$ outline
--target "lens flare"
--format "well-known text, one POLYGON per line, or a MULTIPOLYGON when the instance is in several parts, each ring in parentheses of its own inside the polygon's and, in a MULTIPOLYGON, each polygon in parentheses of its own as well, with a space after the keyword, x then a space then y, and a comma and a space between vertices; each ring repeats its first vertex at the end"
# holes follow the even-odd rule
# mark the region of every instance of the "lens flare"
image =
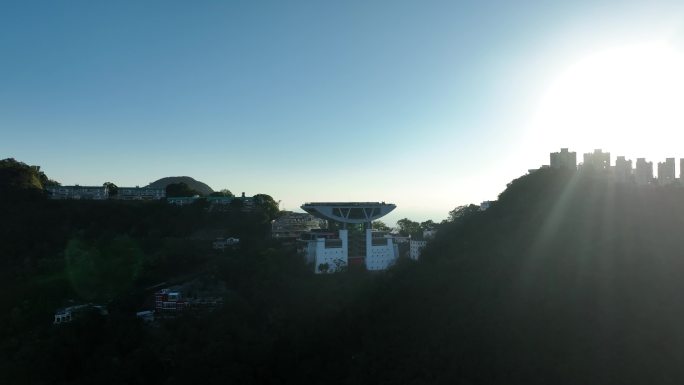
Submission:
POLYGON ((681 146, 684 133, 684 55, 667 43, 658 42, 618 47, 589 56, 572 65, 553 82, 541 99, 528 133, 531 142, 544 149, 556 149, 562 147, 571 147, 580 153, 601 147, 614 155, 625 155, 629 157, 646 157, 657 161, 668 156, 684 156, 684 150, 681 146))

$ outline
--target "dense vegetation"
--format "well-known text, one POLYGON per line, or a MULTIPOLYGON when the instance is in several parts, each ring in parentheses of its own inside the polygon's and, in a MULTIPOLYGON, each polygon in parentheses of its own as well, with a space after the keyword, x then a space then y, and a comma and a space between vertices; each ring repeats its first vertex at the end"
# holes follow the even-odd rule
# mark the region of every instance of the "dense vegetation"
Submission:
MULTIPOLYGON (((167 177, 159 179, 149 184, 147 187, 156 188, 162 188, 166 189, 170 185, 175 184, 177 185, 182 183, 187 187, 189 191, 192 191, 200 195, 208 196, 214 192, 213 189, 204 183, 196 180, 194 178, 187 176, 178 176, 176 177, 167 177)), ((190 194, 188 195, 176 195, 179 196, 192 196, 195 194, 190 194)))
POLYGON ((684 323, 684 242, 679 235, 684 224, 684 188, 617 184, 597 174, 541 170, 513 181, 497 202, 484 212, 467 205, 452 211, 419 263, 403 260, 385 274, 349 273, 316 277, 293 251, 271 243, 263 226, 269 215, 251 216, 240 211, 212 213, 200 207, 174 208, 153 203, 120 205, 115 202, 53 202, 37 199, 2 204, 9 225, 2 228, 3 285, 8 307, 1 319, 0 383, 114 384, 257 383, 385 384, 400 383, 498 384, 502 383, 575 384, 680 383, 684 377, 680 364, 684 350, 681 328, 684 323), (149 284, 198 270, 224 281, 228 290, 223 308, 200 317, 188 316, 146 327, 132 316, 149 284), (59 327, 50 325, 52 311, 62 298, 79 296, 79 286, 84 293, 110 301, 110 316, 93 315, 59 327), (249 239, 241 250, 215 255, 194 240, 199 229, 225 229, 249 239), (69 260, 90 257, 107 268, 93 270, 102 273, 110 269, 123 274, 93 280, 69 278, 69 260))
POLYGON ((21 198, 27 195, 40 195, 45 187, 58 184, 57 182, 50 179, 41 171, 39 166, 30 166, 11 158, 0 160, 0 195, 8 199, 21 198))

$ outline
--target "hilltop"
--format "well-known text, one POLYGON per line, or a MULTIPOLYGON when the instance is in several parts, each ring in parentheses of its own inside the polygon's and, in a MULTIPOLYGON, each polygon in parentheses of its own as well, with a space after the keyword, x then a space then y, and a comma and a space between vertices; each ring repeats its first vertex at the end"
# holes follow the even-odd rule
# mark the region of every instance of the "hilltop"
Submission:
POLYGON ((159 179, 149 184, 147 187, 154 188, 166 188, 169 184, 185 183, 190 189, 195 190, 206 196, 214 192, 213 189, 204 183, 196 180, 194 178, 187 176, 176 176, 172 177, 167 177, 159 179))

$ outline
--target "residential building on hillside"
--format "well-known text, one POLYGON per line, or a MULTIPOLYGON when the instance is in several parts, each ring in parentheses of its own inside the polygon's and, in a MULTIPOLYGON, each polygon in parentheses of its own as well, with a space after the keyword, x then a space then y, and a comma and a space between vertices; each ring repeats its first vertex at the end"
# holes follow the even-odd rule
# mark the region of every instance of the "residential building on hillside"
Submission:
POLYGON ((198 198, 199 200, 199 196, 196 196, 192 197, 167 197, 166 200, 168 204, 172 204, 178 206, 183 206, 188 205, 194 203, 198 198))
POLYGON ((68 323, 72 321, 79 316, 89 311, 94 311, 102 315, 108 315, 108 309, 103 305, 98 305, 90 303, 86 304, 75 305, 59 309, 55 312, 53 324, 57 324, 68 323))
POLYGON ((576 170, 577 168, 576 152, 569 152, 567 148, 561 148, 561 151, 559 152, 550 153, 550 167, 556 169, 563 169, 576 170))
POLYGON ((303 234, 315 229, 323 229, 327 228, 327 222, 308 213, 301 213, 289 212, 272 221, 271 232, 272 237, 278 239, 297 239, 303 234))
POLYGON ((658 183, 661 185, 665 185, 673 183, 675 180, 675 158, 666 158, 666 162, 658 162, 658 183))
POLYGON ((435 237, 437 232, 437 229, 428 229, 423 231, 423 239, 428 240, 429 240, 435 237))
POLYGON ((234 197, 214 196, 209 196, 205 198, 207 202, 208 202, 213 205, 230 205, 233 201, 235 199, 234 197))
POLYGON ((409 239, 409 257, 414 260, 418 260, 421 255, 423 250, 427 245, 436 235, 438 229, 432 229, 428 230, 424 230, 422 235, 422 239, 409 239))
MULTIPOLYGON (((654 166, 653 162, 649 162, 644 158, 637 158, 634 169, 632 160, 627 160, 624 155, 616 158, 615 165, 611 166, 610 152, 604 152, 600 149, 597 149, 592 152, 584 154, 584 162, 577 168, 581 170, 607 171, 611 171, 605 175, 610 176, 616 181, 622 183, 635 183, 642 186, 656 183, 660 185, 667 185, 677 182, 676 165, 676 158, 666 158, 664 162, 657 162, 657 179, 654 174, 654 166)), ((551 166, 542 166, 538 169, 529 169, 529 173, 549 168, 558 169, 572 168, 572 162, 575 152, 571 152, 566 148, 562 148, 560 152, 556 152, 550 153, 551 166)), ((684 185, 684 158, 680 158, 679 185, 684 185)), ((485 208, 484 201, 481 209, 485 208)))
POLYGON ((240 243, 240 238, 229 237, 227 238, 217 238, 212 244, 212 248, 215 250, 224 250, 228 248, 236 248, 238 247, 240 243))
POLYGON ((117 192, 117 199, 124 200, 158 200, 162 199, 166 197, 166 192, 164 188, 136 187, 118 187, 117 192))
POLYGON ((160 290, 154 294, 154 313, 158 316, 173 316, 179 313, 191 310, 195 311, 210 310, 222 305, 223 301, 222 297, 218 295, 218 291, 191 296, 187 296, 183 293, 187 290, 187 285, 170 287, 160 290))
POLYGON ((425 248, 427 244, 427 240, 414 240, 412 238, 409 242, 410 246, 409 247, 409 257, 413 260, 417 260, 419 259, 423 249, 425 248))
POLYGON ((646 162, 645 158, 637 158, 636 167, 634 173, 635 178, 635 182, 639 185, 646 185, 651 183, 653 179, 653 162, 646 162))
POLYGON ((183 206, 194 203, 201 199, 205 200, 210 206, 210 208, 218 210, 227 210, 231 208, 238 208, 244 211, 250 211, 254 209, 255 205, 254 198, 245 196, 244 191, 240 197, 214 197, 210 196, 206 197, 201 197, 198 195, 190 197, 167 197, 166 199, 167 203, 179 206, 183 206))
POLYGON ((583 170, 594 169, 592 170, 600 171, 609 170, 611 163, 610 157, 610 153, 604 153, 601 149, 597 149, 592 153, 585 153, 583 157, 584 161, 582 166, 583 170))
POLYGON ((155 293, 155 312, 159 313, 178 312, 183 311, 190 304, 185 300, 184 300, 181 291, 169 288, 167 289, 163 289, 155 293))
POLYGON ((50 199, 62 200, 65 199, 88 200, 106 200, 109 196, 108 188, 103 186, 83 186, 75 185, 73 186, 48 186, 44 188, 48 193, 50 199))
POLYGON ((631 160, 626 160, 624 156, 618 156, 616 160, 614 171, 615 179, 619 182, 625 183, 632 180, 633 175, 632 162, 631 160))
POLYGON ((223 206, 234 205, 238 204, 240 206, 244 209, 251 210, 254 206, 255 202, 253 197, 247 197, 243 191, 240 197, 214 197, 210 196, 206 197, 207 202, 208 202, 212 205, 223 206))

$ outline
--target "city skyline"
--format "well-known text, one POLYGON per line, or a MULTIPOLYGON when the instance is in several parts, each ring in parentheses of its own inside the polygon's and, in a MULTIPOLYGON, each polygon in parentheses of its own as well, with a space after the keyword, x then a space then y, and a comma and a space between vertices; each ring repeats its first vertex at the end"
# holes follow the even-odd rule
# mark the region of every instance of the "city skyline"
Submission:
POLYGON ((363 2, 320 4, 301 2, 256 4, 245 2, 190 4, 182 2, 146 3, 133 2, 99 3, 82 1, 66 3, 7 4, 0 15, 0 46, 4 54, 0 66, 0 155, 40 166, 48 175, 64 184, 96 185, 109 181, 128 186, 143 186, 162 177, 188 175, 217 189, 272 194, 285 209, 296 210, 303 201, 393 201, 399 207, 387 219, 442 220, 457 205, 495 199, 511 180, 546 161, 548 152, 566 145, 583 152, 613 144, 615 151, 634 157, 641 148, 648 159, 659 153, 677 155, 678 131, 684 124, 679 108, 683 103, 684 4, 674 1, 641 4, 607 1, 600 5, 586 0, 564 4, 529 3, 363 2))
POLYGON ((611 151, 605 152, 600 148, 583 154, 583 161, 578 161, 576 152, 567 147, 563 147, 557 152, 551 152, 548 167, 555 168, 569 168, 580 169, 587 164, 594 168, 605 169, 612 169, 615 171, 624 170, 637 173, 640 167, 649 167, 651 170, 651 178, 661 179, 661 176, 671 180, 684 178, 684 157, 679 158, 679 168, 676 167, 676 157, 667 156, 655 160, 665 160, 662 162, 654 163, 645 157, 637 157, 634 164, 633 159, 618 154, 613 162, 611 151))

